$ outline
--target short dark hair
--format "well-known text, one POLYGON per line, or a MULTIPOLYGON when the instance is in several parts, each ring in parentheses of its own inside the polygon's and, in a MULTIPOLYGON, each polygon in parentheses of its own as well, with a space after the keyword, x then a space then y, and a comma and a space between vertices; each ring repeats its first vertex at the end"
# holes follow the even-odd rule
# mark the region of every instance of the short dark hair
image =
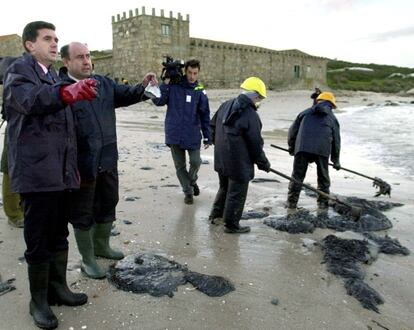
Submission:
POLYGON ((23 32, 22 36, 22 40, 24 48, 28 51, 28 50, 25 45, 25 42, 28 41, 35 42, 37 38, 38 34, 38 30, 43 29, 49 29, 54 31, 56 30, 55 26, 51 23, 50 23, 43 21, 35 21, 27 24, 24 29, 23 32))
POLYGON ((188 60, 185 64, 185 71, 186 69, 187 71, 188 67, 197 68, 200 70, 201 69, 200 62, 199 60, 195 59, 192 59, 188 60))
POLYGON ((62 59, 70 59, 69 50, 69 44, 65 44, 67 45, 62 46, 60 50, 60 54, 62 59))

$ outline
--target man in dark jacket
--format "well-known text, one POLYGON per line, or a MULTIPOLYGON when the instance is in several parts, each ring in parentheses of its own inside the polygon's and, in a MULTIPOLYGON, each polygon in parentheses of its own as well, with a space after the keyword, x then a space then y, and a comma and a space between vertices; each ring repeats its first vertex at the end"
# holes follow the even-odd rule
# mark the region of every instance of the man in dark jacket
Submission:
MULTIPOLYGON (((328 168, 329 156, 330 156, 336 170, 340 170, 340 164, 339 160, 340 154, 340 127, 332 109, 337 107, 334 95, 329 92, 323 92, 318 96, 316 105, 300 113, 289 129, 288 136, 288 144, 290 154, 295 156, 294 160, 292 177, 302 183, 306 174, 309 163, 316 162, 317 170, 318 189, 329 194, 330 181, 328 168)), ((291 182, 289 185, 287 204, 288 209, 296 209, 301 189, 301 185, 291 182)), ((317 202, 320 209, 326 209, 328 206, 328 200, 322 196, 318 196, 317 202)))
POLYGON ((166 78, 160 87, 161 93, 161 97, 153 102, 158 106, 168 105, 165 121, 165 138, 166 144, 170 147, 177 175, 183 191, 185 195, 184 202, 187 204, 193 204, 193 196, 198 196, 200 192, 199 188, 196 182, 198 178, 197 174, 201 164, 200 151, 202 137, 200 131, 202 131, 204 148, 208 148, 211 143, 210 123, 210 112, 208 100, 206 93, 203 87, 197 80, 200 69, 200 62, 197 60, 190 60, 185 63, 185 75, 179 83, 170 83, 170 79, 166 78), (186 166, 186 150, 188 153, 190 166, 188 172, 186 166))
POLYGON ((241 86, 244 91, 237 98, 227 101, 220 106, 211 121, 213 141, 215 146, 214 155, 214 168, 219 176, 219 188, 209 217, 212 222, 219 217, 224 219, 226 233, 246 233, 250 231, 250 227, 239 226, 239 222, 243 211, 248 189, 249 181, 254 178, 254 163, 261 170, 269 172, 270 164, 263 150, 263 140, 261 136, 262 125, 256 110, 261 102, 266 96, 266 87, 262 80, 256 77, 250 77, 243 82, 241 86))
POLYGON ((57 327, 58 321, 48 304, 61 304, 75 306, 84 304, 87 300, 87 295, 71 293, 66 282, 66 273, 68 252, 67 229, 68 217, 67 212, 68 190, 79 188, 79 176, 76 164, 76 137, 73 113, 68 105, 80 100, 90 100, 96 96, 96 81, 91 79, 70 85, 61 83, 51 66, 56 60, 58 52, 55 28, 51 23, 36 21, 26 25, 22 34, 23 45, 27 53, 13 63, 6 72, 3 97, 5 113, 8 124, 8 165, 12 191, 20 194, 24 205, 24 236, 27 247, 25 253, 28 269, 31 296, 30 312, 37 326, 48 329, 57 327))
POLYGON ((99 97, 89 102, 85 101, 74 103, 72 107, 77 119, 77 133, 78 155, 77 161, 81 179, 80 190, 74 193, 71 208, 71 215, 69 220, 73 227, 79 251, 82 256, 81 270, 90 278, 105 278, 105 271, 96 263, 96 256, 117 260, 124 257, 123 252, 112 249, 109 244, 112 225, 116 218, 116 206, 118 202, 118 189, 119 185, 117 163, 118 157, 115 108, 128 106, 147 99, 144 95, 144 91, 149 82, 156 83, 155 74, 150 73, 145 76, 142 84, 131 86, 116 83, 108 77, 92 74, 92 64, 89 50, 86 45, 78 42, 74 42, 61 48, 61 54, 66 70, 61 70, 60 74, 62 79, 71 83, 92 77, 95 81, 99 81, 98 88, 99 97))

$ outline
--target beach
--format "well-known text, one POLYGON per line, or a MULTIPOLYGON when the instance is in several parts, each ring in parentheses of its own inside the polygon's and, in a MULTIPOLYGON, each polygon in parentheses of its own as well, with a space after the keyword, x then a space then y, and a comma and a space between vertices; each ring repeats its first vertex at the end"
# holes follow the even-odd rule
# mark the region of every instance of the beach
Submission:
MULTIPOLYGON (((214 298, 197 291, 190 285, 180 286, 173 297, 153 297, 147 294, 136 294, 118 290, 106 280, 91 280, 80 273, 80 258, 70 225, 70 239, 68 282, 74 290, 88 293, 88 304, 76 308, 63 306, 52 308, 59 320, 59 329, 325 329, 414 329, 414 317, 412 311, 414 304, 414 257, 380 254, 374 263, 366 267, 366 282, 383 296, 385 303, 379 306, 380 314, 363 308, 357 300, 347 294, 342 280, 329 273, 322 261, 322 249, 314 243, 335 232, 328 229, 317 229, 313 234, 293 234, 277 231, 263 224, 263 219, 242 220, 252 228, 251 233, 243 235, 223 234, 223 227, 209 224, 208 217, 218 186, 218 178, 214 168, 213 147, 201 151, 202 162, 198 182, 201 192, 192 205, 185 205, 169 150, 165 145, 163 127, 166 108, 156 107, 148 101, 130 107, 117 109, 120 187, 120 199, 117 210, 116 228, 120 234, 111 238, 111 243, 127 255, 139 252, 159 254, 186 265, 193 271, 225 277, 234 283, 236 290, 222 297, 214 298), (270 302, 275 299, 279 300, 277 306, 270 302)), ((14 277, 16 290, 0 296, 1 329, 36 329, 28 310, 29 294, 26 265, 22 258, 25 248, 22 229, 10 228, 2 211, 0 217, 0 272, 3 281, 14 277)), ((376 199, 405 204, 385 212, 393 224, 393 228, 385 232, 413 251, 414 180, 412 176, 402 174, 377 160, 364 156, 354 144, 351 149, 344 143, 341 150, 341 165, 382 179, 391 184, 392 197, 381 196, 376 199)), ((298 113, 311 105, 310 91, 271 91, 259 110, 262 121, 266 154, 275 170, 291 175, 293 158, 285 152, 271 148, 270 143, 286 147, 287 130, 298 113)), ((245 210, 267 210, 273 215, 284 215, 288 183, 285 179, 256 169, 256 178, 276 179, 281 182, 250 183, 245 210)), ((375 191, 370 180, 342 171, 331 170, 331 192, 341 195, 372 199, 375 191)), ((342 92, 336 94, 340 113, 341 108, 393 101, 411 102, 412 98, 366 92, 342 92)), ((222 102, 237 95, 239 90, 212 90, 208 92, 212 116, 222 102)), ((316 200, 302 193, 298 206, 314 211, 316 207, 316 200)), ((310 166, 305 182, 316 187, 316 166, 310 166)), ((357 233, 336 233, 341 237, 354 237, 357 233)), ((99 259, 98 263, 108 268, 111 261, 99 259)))

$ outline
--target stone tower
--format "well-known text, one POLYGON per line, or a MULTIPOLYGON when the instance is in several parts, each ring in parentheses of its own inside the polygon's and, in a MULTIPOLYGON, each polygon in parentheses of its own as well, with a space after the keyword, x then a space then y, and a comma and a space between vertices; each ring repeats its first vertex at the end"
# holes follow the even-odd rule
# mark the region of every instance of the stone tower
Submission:
POLYGON ((151 14, 147 14, 144 6, 140 11, 137 9, 129 11, 128 18, 125 11, 122 16, 118 14, 116 18, 112 16, 113 46, 113 55, 112 68, 113 76, 119 78, 124 77, 138 83, 145 73, 151 71, 155 71, 159 75, 162 69, 162 62, 165 55, 169 55, 177 59, 185 59, 189 52, 190 41, 189 28, 189 15, 184 19, 180 13, 175 18, 170 10, 168 17, 164 15, 164 10, 160 10, 160 15, 157 16, 153 7, 151 14))

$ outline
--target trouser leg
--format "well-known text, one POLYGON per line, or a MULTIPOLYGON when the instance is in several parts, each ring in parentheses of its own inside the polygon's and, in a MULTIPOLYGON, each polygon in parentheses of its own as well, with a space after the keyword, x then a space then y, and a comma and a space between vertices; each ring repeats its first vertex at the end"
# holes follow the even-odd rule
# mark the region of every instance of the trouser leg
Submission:
POLYGON ((214 201, 210 214, 209 218, 212 220, 216 218, 220 218, 224 216, 223 215, 226 199, 228 187, 228 181, 229 181, 228 177, 223 176, 219 174, 219 188, 214 201))
POLYGON ((94 214, 95 195, 96 185, 96 180, 90 180, 88 181, 82 181, 80 185, 80 189, 73 192, 71 196, 71 205, 69 217, 69 221, 75 229, 84 230, 90 230, 95 223, 94 214))
POLYGON ((170 148, 176 171, 176 174, 183 190, 184 194, 189 195, 193 195, 193 189, 191 185, 191 180, 188 172, 186 168, 186 159, 185 150, 180 148, 178 145, 171 145, 170 148))
POLYGON ((96 180, 95 195, 94 203, 93 208, 94 219, 96 224, 111 223, 116 220, 116 207, 119 201, 119 180, 117 168, 99 173, 96 180))
POLYGON ((68 193, 61 191, 56 192, 49 192, 27 193, 21 194, 24 205, 25 213, 24 236, 26 244, 25 258, 28 264, 34 264, 46 262, 50 262, 53 258, 55 253, 68 250, 68 216, 67 212, 69 200, 68 193))
POLYGON ((241 182, 230 179, 228 179, 228 187, 225 205, 223 217, 226 227, 231 228, 235 228, 239 227, 239 222, 241 218, 245 203, 247 195, 249 182, 241 182))
MULTIPOLYGON (((317 175, 318 189, 328 194, 329 194, 330 190, 329 191, 330 186, 329 167, 329 161, 328 157, 317 156, 315 161, 317 166, 317 175)), ((329 200, 326 198, 322 196, 318 195, 317 202, 322 206, 327 206, 329 200)))
POLYGON ((93 226, 95 222, 94 213, 95 196, 96 184, 96 180, 81 181, 80 189, 72 193, 72 201, 69 221, 73 225, 75 237, 77 244, 78 250, 82 258, 81 269, 84 274, 91 278, 100 279, 105 277, 105 272, 97 263, 95 255, 93 239, 93 226))
MULTIPOLYGON (((305 178, 309 162, 305 153, 299 153, 295 155, 293 166, 292 178, 302 183, 305 178)), ((289 208, 295 208, 297 204, 302 187, 301 185, 291 181, 289 184, 288 193, 287 203, 289 208)))
POLYGON ((119 182, 117 169, 114 170, 106 171, 100 173, 97 178, 95 197, 94 210, 95 220, 96 224, 93 233, 94 251, 95 255, 106 258, 116 260, 121 260, 125 255, 120 251, 112 249, 109 243, 113 220, 115 222, 115 210, 119 199, 118 194, 119 182))
POLYGON ((23 219, 24 217, 23 208, 21 204, 21 199, 19 194, 11 192, 10 179, 9 175, 7 173, 3 173, 2 187, 3 203, 3 208, 5 213, 8 218, 8 220, 14 224, 19 226, 23 226, 23 219))
POLYGON ((200 149, 197 149, 193 150, 188 150, 190 166, 189 169, 189 175, 190 183, 192 184, 196 183, 196 182, 198 178, 198 172, 200 168, 201 164, 200 149))

